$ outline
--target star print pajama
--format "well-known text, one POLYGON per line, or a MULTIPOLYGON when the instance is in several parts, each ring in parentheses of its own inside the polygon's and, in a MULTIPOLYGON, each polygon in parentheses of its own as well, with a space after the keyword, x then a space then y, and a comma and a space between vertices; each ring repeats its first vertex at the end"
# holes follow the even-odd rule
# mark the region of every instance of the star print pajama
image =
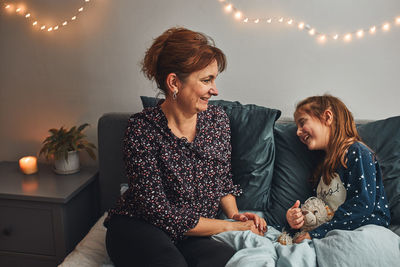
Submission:
MULTIPOLYGON (((332 220, 309 232, 312 238, 322 238, 330 231, 335 229, 352 230, 364 225, 373 224, 388 227, 390 222, 390 213, 386 196, 384 191, 381 170, 373 152, 362 143, 356 142, 349 147, 347 154, 347 168, 341 166, 336 170, 346 191, 346 195, 344 203, 340 205, 336 211, 332 220)), ((323 183, 322 178, 320 183, 323 183)))

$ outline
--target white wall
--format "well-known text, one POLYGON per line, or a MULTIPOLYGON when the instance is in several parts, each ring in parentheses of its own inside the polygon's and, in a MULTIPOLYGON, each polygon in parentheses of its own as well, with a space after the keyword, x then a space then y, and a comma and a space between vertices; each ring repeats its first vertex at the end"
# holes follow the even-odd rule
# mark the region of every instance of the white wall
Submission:
MULTIPOLYGON (((341 98, 349 107, 357 119, 380 119, 400 114, 398 104, 399 98, 400 26, 394 26, 390 31, 347 43, 341 41, 331 42, 321 45, 306 33, 285 25, 260 23, 239 23, 230 15, 225 14, 218 0, 142 0, 92 0, 77 21, 54 33, 39 32, 26 22, 23 17, 8 14, 2 10, 0 14, 0 160, 16 160, 21 156, 38 152, 49 128, 72 125, 87 122, 93 126, 87 131, 91 142, 97 142, 96 129, 98 117, 107 112, 137 112, 141 110, 139 95, 156 96, 155 85, 148 82, 140 72, 139 63, 146 49, 155 37, 171 26, 182 26, 209 34, 228 57, 228 70, 219 76, 217 83, 220 93, 220 98, 262 105, 282 110, 282 117, 291 117, 296 102, 308 96, 328 92, 341 98)), ((264 16, 284 16, 306 21, 321 31, 330 33, 334 31, 344 32, 379 24, 400 15, 400 2, 396 0, 377 1, 369 0, 232 0, 233 4, 251 17, 264 16)), ((25 0, 26 6, 45 21, 56 22, 71 16, 84 0, 25 0)))

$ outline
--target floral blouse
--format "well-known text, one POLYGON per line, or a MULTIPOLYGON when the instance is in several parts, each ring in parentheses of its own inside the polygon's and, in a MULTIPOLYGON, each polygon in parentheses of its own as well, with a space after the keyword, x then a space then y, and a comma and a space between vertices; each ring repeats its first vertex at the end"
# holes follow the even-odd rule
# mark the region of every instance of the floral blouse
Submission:
POLYGON ((184 138, 177 138, 168 127, 168 122, 159 104, 155 107, 145 109, 141 112, 131 116, 126 130, 124 142, 124 157, 129 184, 129 188, 117 202, 117 206, 109 210, 109 214, 105 221, 106 226, 109 219, 116 214, 142 219, 166 232, 175 243, 182 239, 187 231, 195 227, 201 217, 215 218, 218 212, 221 197, 230 194, 238 196, 241 192, 237 186, 233 185, 231 169, 231 151, 229 119, 222 108, 210 105, 206 111, 198 113, 197 122, 197 131, 194 141, 190 143, 184 138))

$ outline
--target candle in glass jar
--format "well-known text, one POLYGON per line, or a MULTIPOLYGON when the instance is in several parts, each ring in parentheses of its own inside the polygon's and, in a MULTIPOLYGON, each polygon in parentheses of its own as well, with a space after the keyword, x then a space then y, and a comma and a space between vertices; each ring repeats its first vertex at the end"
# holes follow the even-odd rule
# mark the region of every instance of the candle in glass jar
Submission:
POLYGON ((24 157, 19 160, 19 164, 21 171, 25 174, 32 174, 37 172, 38 171, 37 162, 37 158, 33 156, 26 156, 28 157, 24 157))

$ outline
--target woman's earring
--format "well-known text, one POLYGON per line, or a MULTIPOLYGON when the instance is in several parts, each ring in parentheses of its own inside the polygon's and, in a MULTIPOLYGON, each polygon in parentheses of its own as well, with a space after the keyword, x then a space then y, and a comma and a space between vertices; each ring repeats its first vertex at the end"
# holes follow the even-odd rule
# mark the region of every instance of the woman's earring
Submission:
POLYGON ((175 90, 173 93, 173 99, 176 100, 177 96, 177 92, 179 91, 175 90))

